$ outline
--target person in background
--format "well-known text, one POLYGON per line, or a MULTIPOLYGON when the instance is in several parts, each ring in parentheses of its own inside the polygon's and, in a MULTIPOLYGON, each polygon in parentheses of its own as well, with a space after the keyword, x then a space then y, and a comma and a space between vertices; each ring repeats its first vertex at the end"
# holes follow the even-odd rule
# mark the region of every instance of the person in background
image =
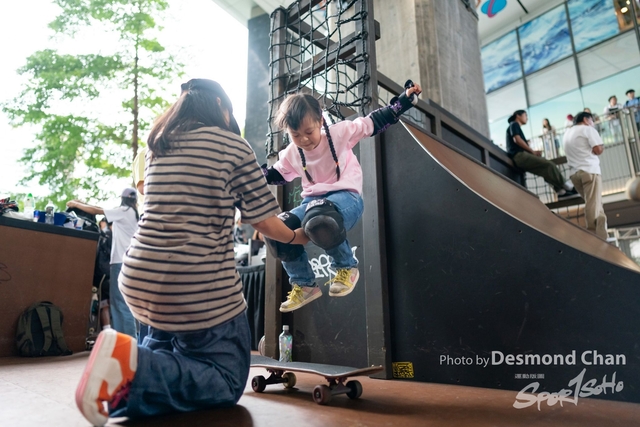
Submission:
POLYGON ((574 117, 572 114, 568 114, 566 118, 566 120, 564 126, 565 128, 569 128, 573 126, 574 117))
POLYGON ((624 108, 631 109, 634 114, 635 124, 636 122, 636 127, 640 132, 640 98, 635 97, 635 93, 634 89, 630 89, 625 93, 628 99, 625 103, 624 108))
POLYGON ((577 193, 571 181, 566 181, 554 163, 541 157, 542 152, 533 150, 526 139, 521 127, 528 122, 528 117, 526 111, 522 110, 516 110, 508 120, 509 124, 506 134, 507 153, 513 160, 517 167, 533 174, 540 176, 548 183, 552 185, 557 194, 559 199, 566 199, 572 197, 577 197, 577 193))
MULTIPOLYGON (((134 186, 137 191, 137 206, 141 217, 144 211, 144 183, 146 163, 146 158, 148 150, 146 146, 140 148, 132 164, 132 173, 134 186)), ((148 332, 148 326, 136 320, 136 325, 138 332, 138 342, 142 343, 148 332)))
POLYGON ((623 107, 618 101, 616 96, 612 95, 609 99, 609 104, 604 108, 603 115, 605 122, 604 128, 605 132, 611 134, 611 137, 616 141, 621 140, 622 136, 621 124, 617 114, 623 107))
POLYGON ((615 113, 624 107, 618 102, 616 95, 613 95, 608 98, 609 103, 604 109, 603 114, 611 119, 615 118, 615 113))
POLYGON ((242 228, 241 219, 241 215, 240 210, 236 209, 234 220, 233 236, 234 240, 234 244, 247 244, 246 240, 244 237, 244 232, 242 228))
POLYGON ((603 153, 604 149, 603 141, 594 126, 592 115, 586 112, 581 112, 576 117, 576 125, 567 131, 564 135, 563 142, 567 160, 572 172, 570 178, 579 193, 585 201, 585 216, 587 229, 595 234, 603 240, 607 240, 607 220, 604 210, 601 197, 602 189, 601 173, 599 156, 603 153))
POLYGON ((137 203, 138 211, 142 217, 144 210, 144 182, 145 172, 146 156, 148 151, 147 146, 140 148, 133 162, 132 168, 133 176, 134 187, 136 188, 138 201, 137 203))
POLYGON ((593 119, 595 129, 600 133, 601 131, 601 123, 600 116, 595 113, 593 113, 591 109, 587 107, 585 107, 583 111, 592 115, 592 121, 593 119))
POLYGON ((96 206, 92 206, 77 200, 67 201, 67 207, 76 208, 93 215, 104 215, 107 222, 113 223, 113 232, 110 265, 110 274, 109 299, 111 322, 112 328, 119 332, 129 335, 136 338, 137 334, 134 318, 121 293, 118 286, 118 279, 121 269, 124 255, 136 230, 139 217, 136 207, 137 197, 136 190, 132 188, 125 188, 121 195, 121 203, 119 207, 112 209, 105 209, 96 206))
POLYGON ((555 127, 550 124, 549 120, 546 117, 543 121, 542 135, 545 142, 545 147, 553 145, 555 149, 555 157, 559 156, 560 148, 555 127))

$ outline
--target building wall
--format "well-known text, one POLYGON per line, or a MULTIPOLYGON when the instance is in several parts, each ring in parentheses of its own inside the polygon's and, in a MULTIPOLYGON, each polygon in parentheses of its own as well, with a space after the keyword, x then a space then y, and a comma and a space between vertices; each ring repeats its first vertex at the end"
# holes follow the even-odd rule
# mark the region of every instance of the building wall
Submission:
POLYGON ((380 22, 381 39, 376 43, 378 70, 401 85, 409 78, 422 84, 425 92, 423 96, 437 103, 485 136, 489 135, 477 26, 477 17, 472 11, 468 10, 462 1, 418 0, 400 0, 392 2, 384 0, 374 0, 374 12, 376 20, 380 22))
POLYGON ((248 25, 249 36, 247 85, 246 117, 244 133, 245 139, 249 142, 255 152, 259 165, 266 162, 266 151, 265 147, 267 128, 270 72, 269 70, 270 22, 269 14, 263 13, 249 20, 248 25))

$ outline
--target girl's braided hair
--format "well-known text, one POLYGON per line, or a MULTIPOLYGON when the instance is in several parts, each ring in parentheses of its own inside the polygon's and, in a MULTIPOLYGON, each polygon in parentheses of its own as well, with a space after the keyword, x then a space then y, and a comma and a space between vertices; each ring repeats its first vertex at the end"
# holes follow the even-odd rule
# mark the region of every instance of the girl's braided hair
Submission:
MULTIPOLYGON (((322 122, 328 141, 332 156, 336 164, 337 181, 340 179, 340 169, 339 162, 329 129, 328 125, 322 114, 322 109, 319 103, 313 96, 306 94, 289 95, 281 105, 277 116, 275 122, 278 127, 282 129, 288 128, 292 130, 298 130, 307 115, 317 122, 322 122)), ((300 155, 304 171, 307 178, 311 183, 315 183, 307 169, 304 151, 298 147, 298 151, 300 155)))

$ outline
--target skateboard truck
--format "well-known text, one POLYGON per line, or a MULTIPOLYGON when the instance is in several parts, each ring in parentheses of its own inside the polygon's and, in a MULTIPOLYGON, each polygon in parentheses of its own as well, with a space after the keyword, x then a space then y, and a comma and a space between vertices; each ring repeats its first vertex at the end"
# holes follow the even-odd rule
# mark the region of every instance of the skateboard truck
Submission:
MULTIPOLYGON (((349 381, 345 383, 348 377, 342 377, 336 378, 324 377, 330 385, 318 385, 313 388, 313 400, 320 405, 324 405, 329 403, 334 395, 346 394, 350 399, 356 399, 360 397, 362 393, 362 386, 360 382, 356 380, 349 381)), ((255 392, 263 392, 267 385, 278 384, 282 384, 285 388, 290 389, 294 387, 297 380, 296 375, 292 372, 287 372, 277 369, 267 369, 270 373, 270 377, 258 376, 253 377, 251 382, 252 388, 255 392)))

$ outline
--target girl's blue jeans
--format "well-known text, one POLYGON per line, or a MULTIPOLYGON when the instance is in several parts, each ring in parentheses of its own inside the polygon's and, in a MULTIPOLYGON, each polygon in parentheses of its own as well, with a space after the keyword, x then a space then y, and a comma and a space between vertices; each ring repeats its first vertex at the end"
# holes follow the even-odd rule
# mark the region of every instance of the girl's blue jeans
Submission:
POLYGON ((110 417, 126 416, 132 418, 156 415, 172 412, 184 412, 207 408, 234 406, 242 395, 245 388, 249 372, 251 344, 251 338, 246 311, 229 321, 211 328, 189 332, 172 333, 148 326, 149 332, 138 349, 138 365, 126 403, 110 410, 110 417))
MULTIPOLYGON (((344 221, 344 226, 347 231, 351 229, 357 222, 362 215, 364 208, 363 199, 359 194, 349 191, 336 191, 320 196, 306 197, 299 206, 290 211, 302 221, 304 217, 306 207, 311 201, 324 198, 330 200, 336 207, 338 211, 342 216, 344 221)), ((301 286, 315 286, 315 275, 309 261, 306 250, 302 255, 293 261, 283 262, 283 266, 289 277, 289 282, 301 286)), ((346 238, 338 247, 325 251, 332 259, 331 267, 335 269, 342 268, 351 268, 357 266, 358 262, 352 253, 351 246, 346 238)))

